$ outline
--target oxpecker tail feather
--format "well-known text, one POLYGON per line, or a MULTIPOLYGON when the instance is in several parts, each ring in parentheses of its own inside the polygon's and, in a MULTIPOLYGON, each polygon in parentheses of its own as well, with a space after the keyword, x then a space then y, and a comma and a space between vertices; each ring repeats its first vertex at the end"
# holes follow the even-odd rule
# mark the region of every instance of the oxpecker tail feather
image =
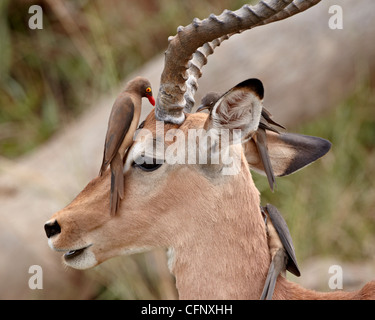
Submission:
POLYGON ((118 210, 120 203, 120 199, 123 199, 124 195, 124 186, 123 169, 121 156, 117 153, 111 162, 111 201, 110 205, 111 209, 111 215, 114 216, 118 210))
POLYGON ((269 156, 268 152, 267 143, 267 139, 265 130, 259 128, 257 131, 256 135, 254 136, 254 140, 262 161, 263 165, 269 184, 272 191, 274 191, 274 187, 276 183, 275 178, 275 177, 269 156))
POLYGON ((275 281, 272 280, 275 279, 275 273, 274 262, 272 261, 270 265, 269 269, 265 283, 262 294, 260 298, 260 300, 268 300, 272 299, 273 292, 275 285, 275 281), (272 284, 273 282, 273 286, 272 288, 272 284))

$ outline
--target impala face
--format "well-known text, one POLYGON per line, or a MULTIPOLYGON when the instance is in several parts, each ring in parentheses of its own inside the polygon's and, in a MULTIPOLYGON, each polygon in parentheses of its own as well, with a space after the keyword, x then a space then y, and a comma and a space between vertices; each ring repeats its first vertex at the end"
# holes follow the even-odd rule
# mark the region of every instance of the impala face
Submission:
MULTIPOLYGON (((149 133, 136 140, 128 152, 124 167, 125 196, 120 205, 119 212, 113 217, 109 214, 110 174, 108 169, 103 175, 93 179, 77 197, 65 208, 55 214, 45 225, 45 229, 50 247, 55 250, 64 253, 63 259, 67 265, 77 269, 84 269, 92 267, 112 257, 124 254, 136 252, 154 247, 176 247, 200 233, 208 231, 211 222, 218 219, 216 206, 228 207, 225 211, 232 211, 230 201, 222 202, 230 193, 242 194, 238 189, 239 181, 246 180, 246 189, 250 188, 254 198, 248 200, 253 204, 254 210, 259 210, 259 193, 254 185, 249 171, 249 167, 261 172, 263 168, 255 144, 251 139, 243 143, 229 146, 231 156, 239 159, 239 173, 234 175, 223 174, 225 168, 231 165, 223 163, 170 164, 166 159, 158 163, 163 153, 148 153, 149 146, 155 144, 156 138, 178 128, 187 138, 189 129, 200 129, 207 125, 207 121, 212 121, 205 113, 189 114, 182 125, 165 124, 161 129, 157 124, 154 113, 150 113, 143 127, 149 133), (150 163, 142 163, 137 160, 142 155, 154 160, 150 163)), ((294 134, 278 134, 268 131, 269 151, 272 165, 277 176, 289 174, 314 161, 326 153, 330 147, 330 143, 324 139, 294 134)), ((168 138, 163 144, 164 152, 175 142, 168 138)), ((189 147, 184 138, 181 143, 187 155, 189 147)), ((199 150, 198 144, 194 150, 199 150)))
MULTIPOLYGON (((182 226, 190 225, 191 213, 198 205, 202 207, 213 206, 207 202, 207 192, 216 189, 230 178, 221 173, 226 166, 223 162, 214 165, 202 164, 169 164, 166 158, 159 164, 160 157, 157 153, 147 155, 148 146, 155 144, 155 137, 161 137, 152 112, 145 122, 144 129, 153 134, 142 135, 142 139, 135 141, 129 152, 125 162, 124 169, 125 198, 121 201, 119 212, 112 218, 109 213, 110 170, 105 171, 104 175, 93 179, 77 197, 65 208, 55 214, 45 225, 49 246, 56 251, 64 253, 63 260, 67 265, 77 269, 86 269, 94 266, 112 257, 143 250, 158 246, 166 247, 173 246, 178 239, 189 236, 182 226), (154 158, 152 163, 142 163, 138 160, 141 155, 146 155, 145 159, 154 158)), ((197 129, 202 128, 207 118, 207 114, 190 114, 182 126, 166 124, 163 128, 164 135, 177 128, 187 136, 187 131, 192 128, 197 129)), ((231 152, 237 154, 236 158, 241 159, 241 145, 231 147, 231 152)), ((175 142, 169 140, 164 142, 164 152, 175 142)), ((175 148, 184 148, 187 156, 189 147, 184 138, 183 145, 175 148)), ((221 193, 215 191, 214 197, 221 193)), ((243 165, 247 167, 244 158, 243 165)))

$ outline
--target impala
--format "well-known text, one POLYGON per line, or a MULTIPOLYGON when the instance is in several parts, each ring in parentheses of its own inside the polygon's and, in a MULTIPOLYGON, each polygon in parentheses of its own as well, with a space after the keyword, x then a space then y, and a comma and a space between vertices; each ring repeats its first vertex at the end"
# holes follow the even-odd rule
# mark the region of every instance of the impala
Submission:
MULTIPOLYGON (((260 299, 270 263, 270 254, 267 242, 266 227, 260 211, 260 195, 254 184, 249 168, 262 172, 263 168, 255 143, 251 138, 259 124, 262 101, 258 89, 254 88, 242 96, 246 103, 231 103, 223 101, 215 106, 210 114, 191 113, 201 69, 216 46, 233 34, 253 27, 282 19, 311 7, 319 1, 277 0, 265 2, 261 1, 255 6, 245 6, 235 12, 225 11, 219 16, 212 15, 204 20, 194 19, 193 23, 185 27, 179 27, 177 35, 169 40, 155 111, 149 114, 124 159, 124 197, 115 216, 110 216, 110 170, 92 180, 68 206, 54 214, 45 226, 49 244, 54 250, 64 252, 64 262, 69 266, 79 269, 91 268, 115 256, 158 247, 169 248, 169 266, 176 279, 176 285, 181 299, 260 299), (212 144, 206 147, 224 149, 233 159, 237 159, 235 174, 222 174, 230 165, 220 157, 214 164, 207 151, 208 161, 204 163, 173 163, 165 159, 166 151, 172 144, 185 151, 185 157, 191 153, 191 141, 187 142, 190 130, 217 130, 218 134, 212 135, 212 144), (231 138, 223 144, 221 130, 226 130, 231 138), (171 139, 171 134, 177 130, 179 138, 171 139), (242 132, 237 139, 233 139, 235 130, 242 132), (162 139, 162 148, 149 148, 150 145, 159 145, 162 139), (150 161, 141 162, 139 157, 150 161)), ((280 176, 292 173, 324 155, 330 149, 330 143, 324 139, 296 134, 266 131, 269 155, 275 175, 280 176)), ((370 282, 357 292, 342 292, 320 293, 303 288, 279 275, 274 294, 275 299, 350 299, 373 298, 375 294, 375 282, 370 282)), ((194 139, 196 153, 202 148, 198 139, 194 139)))

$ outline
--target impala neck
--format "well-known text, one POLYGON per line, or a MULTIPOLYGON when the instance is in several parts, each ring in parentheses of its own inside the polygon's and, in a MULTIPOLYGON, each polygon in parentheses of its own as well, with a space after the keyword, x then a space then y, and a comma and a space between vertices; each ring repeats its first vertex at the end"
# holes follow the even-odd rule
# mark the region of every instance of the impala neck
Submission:
MULTIPOLYGON (((176 284, 180 299, 259 299, 262 291, 270 260, 264 224, 259 207, 259 193, 255 186, 247 169, 244 175, 238 175, 234 184, 235 189, 227 189, 220 193, 215 205, 216 213, 204 222, 199 221, 199 228, 195 226, 190 229, 198 230, 193 235, 186 237, 173 247, 170 267, 176 278, 176 284)), ((199 212, 200 216, 207 213, 199 212)))
MULTIPOLYGON (((270 256, 265 229, 259 206, 259 193, 254 184, 248 170, 235 177, 234 189, 224 188, 220 185, 210 191, 214 205, 202 206, 198 212, 190 212, 181 208, 182 217, 189 217, 184 223, 184 228, 187 232, 178 237, 169 251, 170 256, 169 266, 176 279, 176 284, 180 299, 259 299, 264 285, 270 262, 270 256)), ((360 299, 372 297, 375 291, 375 282, 367 284, 363 289, 356 292, 332 292, 322 293, 306 289, 280 276, 272 298, 277 299, 360 299)), ((198 197, 194 202, 205 201, 198 197)), ((191 208, 195 207, 191 203, 191 208)))

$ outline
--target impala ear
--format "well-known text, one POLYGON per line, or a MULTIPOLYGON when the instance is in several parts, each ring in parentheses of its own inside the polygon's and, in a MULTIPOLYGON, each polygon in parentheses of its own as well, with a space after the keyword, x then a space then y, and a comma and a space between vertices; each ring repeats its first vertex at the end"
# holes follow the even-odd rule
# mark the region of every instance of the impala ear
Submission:
POLYGON ((264 91, 261 81, 257 79, 248 79, 238 84, 220 97, 213 107, 207 120, 204 126, 205 130, 215 129, 220 130, 227 129, 231 132, 234 130, 241 130, 241 137, 242 141, 247 139, 257 130, 260 120, 262 108, 262 102, 264 91))
MULTIPOLYGON (((276 176, 283 176, 288 175, 302 168, 323 156, 328 152, 332 144, 327 140, 317 137, 291 133, 279 133, 281 134, 266 130, 268 152, 273 171, 276 176)), ((252 139, 242 144, 246 158, 250 168, 262 174, 265 174, 265 172, 262 161, 255 143, 252 139)))

